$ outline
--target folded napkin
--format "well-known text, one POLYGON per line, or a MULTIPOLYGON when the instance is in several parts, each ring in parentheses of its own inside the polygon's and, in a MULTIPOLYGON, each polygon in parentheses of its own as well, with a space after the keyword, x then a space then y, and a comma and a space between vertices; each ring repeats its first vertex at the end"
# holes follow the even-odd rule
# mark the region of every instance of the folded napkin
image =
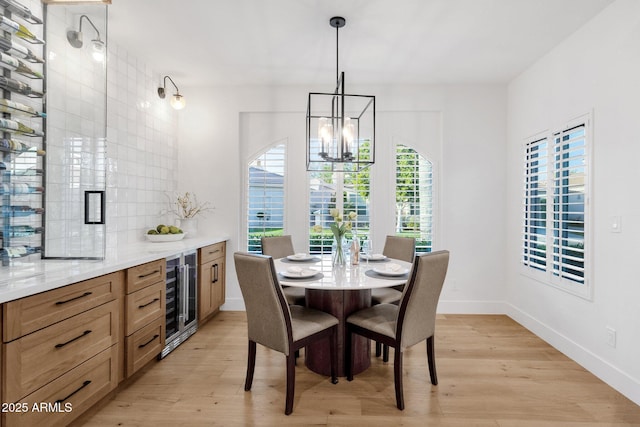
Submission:
POLYGON ((387 271, 397 272, 401 270, 402 268, 402 266, 398 264, 394 263, 391 263, 385 266, 387 271))
POLYGON ((305 253, 297 253, 293 256, 296 258, 306 258, 307 256, 307 254, 305 253))
POLYGON ((287 272, 294 274, 302 274, 303 269, 299 267, 292 266, 287 268, 287 272))
POLYGON ((382 259, 386 257, 382 254, 375 253, 377 254, 372 254, 370 255, 370 259, 382 259))

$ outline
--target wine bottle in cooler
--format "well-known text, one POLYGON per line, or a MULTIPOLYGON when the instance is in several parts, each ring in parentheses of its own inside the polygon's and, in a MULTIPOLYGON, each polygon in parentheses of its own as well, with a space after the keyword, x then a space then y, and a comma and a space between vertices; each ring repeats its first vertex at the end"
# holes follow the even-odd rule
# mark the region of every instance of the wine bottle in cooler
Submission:
POLYGON ((0 16, 0 29, 14 34, 18 37, 31 43, 44 44, 44 41, 40 39, 35 35, 25 26, 15 21, 4 16, 0 16))
POLYGON ((0 0, 0 6, 2 6, 13 14, 19 17, 32 24, 41 24, 43 23, 41 19, 33 15, 30 9, 25 6, 14 0, 0 0))
POLYGON ((16 246, 14 247, 9 247, 1 249, 0 255, 4 258, 8 257, 9 258, 18 258, 42 252, 42 247, 22 246, 16 246))
POLYGON ((5 53, 0 52, 0 66, 7 69, 11 70, 30 78, 38 79, 42 79, 43 75, 38 72, 33 70, 22 61, 9 55, 5 53))
POLYGON ((2 138, 0 141, 0 151, 5 151, 14 152, 20 154, 28 152, 35 152, 39 156, 43 156, 46 154, 45 150, 39 149, 37 147, 31 146, 19 140, 15 139, 10 139, 2 138))
POLYGON ((44 187, 32 186, 26 183, 18 182, 12 182, 10 183, 3 183, 0 189, 0 195, 5 194, 11 194, 15 195, 20 194, 25 194, 40 193, 44 191, 44 187))
POLYGON ((44 59, 41 58, 34 54, 29 48, 4 37, 0 36, 0 50, 1 50, 9 54, 26 60, 33 63, 45 63, 44 59))
POLYGON ((8 132, 18 132, 26 135, 35 136, 44 136, 44 133, 31 128, 16 120, 6 119, 0 118, 0 130, 8 132))
POLYGON ((39 117, 46 118, 46 113, 37 111, 36 109, 28 105, 4 98, 0 98, 0 112, 5 112, 9 113, 13 115, 19 115, 31 117, 39 117))
POLYGON ((18 205, 6 206, 2 205, 2 212, 3 216, 18 217, 23 217, 45 213, 43 208, 33 208, 27 205, 18 205))
MULTIPOLYGON (((28 237, 37 234, 41 234, 43 231, 43 227, 35 227, 28 225, 12 225, 14 226, 9 226, 8 233, 10 237, 15 238, 24 237, 28 237)), ((0 231, 0 236, 3 236, 3 232, 0 231)))

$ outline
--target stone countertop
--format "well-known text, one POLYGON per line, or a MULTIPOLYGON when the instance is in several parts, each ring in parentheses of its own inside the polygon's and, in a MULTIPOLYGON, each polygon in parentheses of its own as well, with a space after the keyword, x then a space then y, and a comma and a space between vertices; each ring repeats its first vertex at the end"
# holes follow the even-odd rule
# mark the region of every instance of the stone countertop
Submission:
POLYGON ((120 247, 116 251, 108 250, 104 260, 51 260, 47 259, 21 263, 17 261, 11 267, 0 267, 0 303, 6 302, 43 292, 131 267, 224 241, 229 240, 227 235, 188 238, 175 242, 156 243, 148 242, 137 242, 120 247))

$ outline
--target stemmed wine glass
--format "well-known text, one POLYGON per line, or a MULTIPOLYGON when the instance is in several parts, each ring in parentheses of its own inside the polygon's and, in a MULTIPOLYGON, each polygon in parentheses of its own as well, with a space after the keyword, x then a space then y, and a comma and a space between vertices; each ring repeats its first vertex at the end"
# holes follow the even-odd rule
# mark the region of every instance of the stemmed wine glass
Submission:
POLYGON ((362 245, 363 252, 366 256, 367 265, 369 264, 369 260, 371 256, 372 252, 372 244, 371 240, 367 237, 366 236, 363 240, 362 245))

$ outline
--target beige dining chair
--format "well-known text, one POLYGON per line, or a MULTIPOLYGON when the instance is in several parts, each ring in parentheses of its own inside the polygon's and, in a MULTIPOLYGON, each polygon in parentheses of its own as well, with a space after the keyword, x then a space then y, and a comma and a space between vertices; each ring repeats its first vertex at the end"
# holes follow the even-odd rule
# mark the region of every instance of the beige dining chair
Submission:
POLYGON ((236 272, 246 308, 248 331, 248 360, 244 391, 250 391, 254 375, 257 343, 273 350, 283 353, 286 357, 286 392, 285 415, 292 414, 295 384, 295 352, 313 342, 324 340, 329 340, 331 383, 337 384, 337 331, 338 319, 330 314, 317 310, 295 305, 291 306, 287 303, 277 278, 272 256, 235 252, 234 259, 236 272))
MULTIPOLYGON (((291 236, 289 235, 285 235, 281 236, 261 237, 262 254, 271 256, 275 259, 286 257, 295 253, 291 236)), ((283 290, 288 303, 291 305, 300 305, 304 306, 306 304, 305 293, 305 288, 291 287, 284 286, 283 290)))
POLYGON ((346 359, 345 364, 347 380, 353 381, 353 358, 351 354, 355 333, 394 348, 394 378, 397 409, 404 410, 404 402, 402 376, 403 372, 403 352, 410 347, 425 340, 431 384, 438 385, 435 362, 434 341, 436 309, 447 271, 449 260, 449 251, 443 250, 416 256, 409 280, 403 291, 399 305, 389 304, 381 304, 360 310, 350 315, 346 320, 346 359))
MULTIPOLYGON (((387 235, 382 254, 390 258, 402 260, 408 262, 413 262, 415 255, 415 238, 410 237, 387 235)), ((397 304, 399 303, 404 285, 401 285, 392 287, 372 289, 372 305, 387 303, 390 304, 397 304)), ((376 357, 379 357, 382 352, 384 362, 388 362, 389 356, 389 349, 385 346, 383 350, 381 343, 376 342, 376 357)))

